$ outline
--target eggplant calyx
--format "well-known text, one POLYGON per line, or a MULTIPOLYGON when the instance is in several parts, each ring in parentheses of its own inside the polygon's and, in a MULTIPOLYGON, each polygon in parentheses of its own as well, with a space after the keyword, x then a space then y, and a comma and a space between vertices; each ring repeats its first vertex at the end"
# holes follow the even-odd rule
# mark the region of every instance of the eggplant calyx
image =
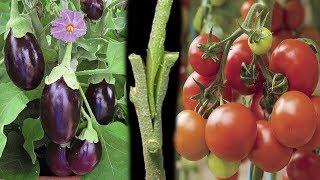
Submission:
POLYGON ((83 141, 85 140, 91 143, 98 143, 99 141, 98 135, 96 131, 93 127, 88 125, 85 129, 83 129, 78 137, 78 139, 82 140, 83 141))

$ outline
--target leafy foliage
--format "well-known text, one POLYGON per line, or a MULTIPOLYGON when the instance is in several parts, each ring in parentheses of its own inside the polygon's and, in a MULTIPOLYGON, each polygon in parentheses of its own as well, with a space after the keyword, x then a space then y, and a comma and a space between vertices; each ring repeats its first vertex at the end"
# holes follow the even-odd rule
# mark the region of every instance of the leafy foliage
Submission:
POLYGON ((36 160, 35 164, 32 164, 29 157, 25 151, 22 146, 23 141, 23 137, 19 134, 13 131, 8 134, 8 142, 4 150, 3 155, 0 159, 0 178, 3 179, 7 179, 22 180, 26 179, 31 180, 35 179, 34 180, 38 179, 38 178, 40 171, 38 162, 36 160))
POLYGON ((32 159, 32 163, 35 164, 36 162, 36 155, 34 151, 34 141, 36 141, 41 140, 44 136, 44 132, 42 128, 41 123, 39 119, 33 119, 29 118, 29 119, 24 120, 22 129, 22 133, 24 137, 25 141, 23 145, 24 148, 32 159))
POLYGON ((2 91, 0 94, 0 146, 0 155, 2 155, 2 153, 6 144, 7 140, 7 138, 3 132, 4 126, 9 124, 13 122, 17 117, 22 110, 26 107, 26 105, 29 101, 22 91, 15 86, 12 82, 10 82, 6 83, 0 84, 0 88, 2 91))
POLYGON ((129 170, 128 166, 129 162, 129 154, 127 150, 129 147, 129 141, 128 143, 129 136, 129 132, 126 126, 119 122, 115 122, 111 124, 106 126, 100 126, 98 131, 100 132, 100 140, 102 144, 102 155, 101 160, 97 167, 90 173, 84 176, 83 179, 89 179, 87 180, 96 179, 111 179, 115 180, 122 179, 128 179, 129 170))

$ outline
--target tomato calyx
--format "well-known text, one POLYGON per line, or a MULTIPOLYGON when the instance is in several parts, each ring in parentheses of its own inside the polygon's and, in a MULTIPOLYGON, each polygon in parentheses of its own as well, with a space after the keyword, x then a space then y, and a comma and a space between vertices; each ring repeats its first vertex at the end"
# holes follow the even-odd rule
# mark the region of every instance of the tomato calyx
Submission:
POLYGON ((319 62, 320 54, 320 49, 316 42, 311 39, 307 38, 298 38, 303 41, 308 45, 309 45, 309 47, 313 50, 317 57, 317 58, 319 62))
MULTIPOLYGON (((208 89, 202 84, 194 79, 193 79, 198 86, 200 90, 200 93, 192 97, 191 99, 196 100, 199 102, 197 106, 196 107, 196 111, 198 111, 200 115, 203 115, 208 113, 206 107, 210 104, 214 107, 216 107, 218 104, 219 100, 213 95, 215 94, 211 92, 211 89, 212 88, 208 88, 208 89)), ((216 86, 213 82, 212 89, 217 89, 217 84, 216 86)), ((211 109, 210 107, 209 109, 211 109)))
POLYGON ((241 67, 240 78, 244 83, 247 87, 252 87, 259 78, 259 73, 255 66, 254 61, 251 61, 253 62, 248 65, 244 63, 241 64, 241 67))
POLYGON ((212 33, 212 29, 211 29, 207 43, 203 44, 198 44, 198 48, 203 52, 202 59, 203 60, 210 59, 208 60, 212 60, 215 62, 221 61, 220 60, 219 54, 221 54, 223 50, 222 51, 222 46, 221 46, 223 42, 213 42, 212 39, 213 34, 212 33))

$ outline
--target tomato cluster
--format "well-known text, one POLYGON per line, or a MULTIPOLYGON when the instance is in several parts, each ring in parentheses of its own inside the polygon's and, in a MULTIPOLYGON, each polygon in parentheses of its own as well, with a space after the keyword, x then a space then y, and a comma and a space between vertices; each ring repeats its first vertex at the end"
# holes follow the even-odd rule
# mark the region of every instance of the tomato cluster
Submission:
MULTIPOLYGON (((184 84, 182 93, 184 110, 178 114, 176 121, 177 123, 174 141, 177 152, 186 159, 196 161, 208 156, 208 168, 219 178, 228 178, 236 174, 242 161, 248 159, 256 166, 267 172, 277 172, 286 167, 288 176, 292 180, 300 180, 310 176, 314 179, 320 179, 320 172, 313 169, 319 168, 320 157, 315 153, 320 146, 320 97, 313 95, 319 80, 319 72, 318 59, 314 48, 305 40, 297 39, 304 17, 303 7, 299 1, 291 0, 283 8, 277 1, 274 5, 271 31, 262 27, 255 29, 254 33, 258 33, 257 38, 247 32, 234 40, 223 64, 224 50, 218 48, 221 43, 220 39, 212 34, 201 34, 192 41, 189 51, 189 61, 194 71, 187 79, 184 84), (239 95, 251 99, 251 103, 244 105, 239 102, 239 95)), ((243 5, 241 11, 242 18, 246 16, 250 8, 256 1, 246 1, 243 5)))

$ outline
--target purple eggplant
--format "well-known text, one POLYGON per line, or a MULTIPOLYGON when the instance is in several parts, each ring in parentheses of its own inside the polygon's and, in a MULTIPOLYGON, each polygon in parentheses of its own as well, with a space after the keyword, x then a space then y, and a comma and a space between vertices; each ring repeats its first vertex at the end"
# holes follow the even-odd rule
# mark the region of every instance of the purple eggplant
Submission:
POLYGON ((89 141, 76 139, 72 144, 68 158, 68 161, 72 172, 78 175, 83 175, 92 171, 99 162, 100 162, 101 158, 102 151, 102 147, 100 142, 96 143, 90 143, 89 141))
POLYGON ((86 92, 86 96, 88 100, 90 106, 99 124, 104 125, 108 124, 108 123, 112 122, 114 116, 115 110, 115 89, 114 85, 107 83, 104 79, 103 81, 97 84, 89 84, 89 86, 86 92))
POLYGON ((97 20, 101 18, 102 14, 103 14, 104 6, 103 0, 81 0, 81 7, 82 11, 86 14, 89 19, 93 20, 97 20))
POLYGON ((46 157, 47 164, 51 172, 58 176, 67 176, 72 174, 69 164, 67 160, 69 149, 66 147, 62 147, 59 145, 54 143, 50 143, 47 148, 46 157))
POLYGON ((42 125, 45 132, 49 139, 54 142, 58 144, 63 144, 68 142, 74 137, 79 123, 80 117, 80 112, 81 104, 79 92, 68 87, 63 78, 61 78, 54 83, 45 86, 42 94, 41 101, 41 108, 40 113, 42 125))
POLYGON ((45 66, 44 62, 44 58, 41 50, 34 35, 30 33, 27 34, 21 38, 15 38, 11 30, 6 39, 4 50, 4 60, 7 72, 9 76, 16 86, 24 90, 31 90, 36 88, 41 82, 43 78, 45 66))

